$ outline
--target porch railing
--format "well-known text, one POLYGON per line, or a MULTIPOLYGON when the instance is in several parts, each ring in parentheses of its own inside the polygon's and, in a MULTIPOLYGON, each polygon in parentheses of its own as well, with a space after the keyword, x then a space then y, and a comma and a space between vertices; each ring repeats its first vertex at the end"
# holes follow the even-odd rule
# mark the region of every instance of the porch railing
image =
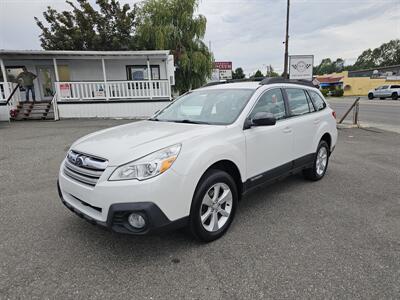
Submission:
POLYGON ((0 101, 5 102, 7 99, 12 90, 12 83, 10 82, 0 82, 0 101))
POLYGON ((13 107, 17 106, 18 104, 21 100, 21 96, 19 90, 14 91, 14 89, 17 89, 19 85, 17 83, 9 82, 0 82, 0 103, 6 103, 11 94, 11 98, 7 104, 8 106, 13 107))
POLYGON ((87 82, 56 82, 57 92, 59 96, 58 99, 61 101, 76 100, 74 101, 85 100, 97 100, 136 99, 141 99, 146 98, 150 99, 157 98, 170 98, 170 85, 168 80, 154 80, 152 81, 115 81, 103 82, 99 81, 87 82))

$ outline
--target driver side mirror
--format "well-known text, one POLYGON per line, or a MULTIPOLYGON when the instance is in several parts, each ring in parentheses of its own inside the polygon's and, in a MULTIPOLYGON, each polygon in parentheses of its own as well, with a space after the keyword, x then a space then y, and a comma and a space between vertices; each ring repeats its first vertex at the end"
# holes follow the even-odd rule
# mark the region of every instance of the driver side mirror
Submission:
POLYGON ((272 126, 276 124, 276 120, 275 116, 271 113, 267 112, 257 112, 252 119, 247 119, 244 126, 244 129, 248 129, 252 127, 253 126, 272 126))
POLYGON ((271 113, 265 112, 257 112, 254 116, 252 120, 253 125, 258 126, 271 126, 276 124, 276 120, 275 116, 271 113))

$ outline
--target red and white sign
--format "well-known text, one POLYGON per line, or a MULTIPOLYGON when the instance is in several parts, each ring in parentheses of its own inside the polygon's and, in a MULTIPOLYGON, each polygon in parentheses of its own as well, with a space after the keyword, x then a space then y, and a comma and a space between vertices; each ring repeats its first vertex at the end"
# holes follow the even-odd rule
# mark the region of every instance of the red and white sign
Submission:
POLYGON ((214 62, 214 69, 225 70, 232 70, 232 62, 214 62))
POLYGON ((70 86, 69 84, 60 84, 60 93, 62 98, 69 98, 71 97, 71 93, 70 86))

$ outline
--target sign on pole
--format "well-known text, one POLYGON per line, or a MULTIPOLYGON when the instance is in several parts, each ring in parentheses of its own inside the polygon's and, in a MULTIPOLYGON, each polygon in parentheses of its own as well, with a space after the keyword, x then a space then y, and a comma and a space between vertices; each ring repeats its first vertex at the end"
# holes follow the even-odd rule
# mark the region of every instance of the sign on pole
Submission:
POLYGON ((297 79, 310 80, 310 82, 313 78, 313 66, 314 56, 312 55, 291 55, 293 56, 289 56, 289 78, 292 79, 297 79))
POLYGON ((225 80, 232 79, 232 62, 222 61, 220 62, 214 62, 213 65, 213 73, 219 73, 219 75, 217 76, 213 76, 214 78, 218 77, 218 80, 225 80))

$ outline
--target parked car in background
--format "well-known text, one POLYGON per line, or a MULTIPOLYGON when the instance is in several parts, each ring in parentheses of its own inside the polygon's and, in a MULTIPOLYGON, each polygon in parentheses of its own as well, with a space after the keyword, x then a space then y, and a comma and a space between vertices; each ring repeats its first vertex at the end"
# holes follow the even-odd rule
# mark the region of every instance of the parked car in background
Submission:
POLYGON ((390 98, 394 100, 397 100, 400 94, 400 84, 397 84, 393 85, 386 85, 380 86, 374 89, 369 91, 368 96, 369 99, 379 98, 382 99, 390 98))
POLYGON ((238 206, 238 200, 251 189, 263 183, 272 182, 286 175, 301 171, 306 178, 315 181, 322 179, 326 172, 330 155, 334 149, 337 141, 336 116, 318 89, 300 82, 281 79, 267 80, 260 82, 246 82, 211 85, 190 92, 177 99, 150 119, 103 130, 81 138, 72 145, 60 168, 58 190, 63 203, 71 210, 92 223, 105 226, 117 232, 143 235, 161 229, 187 226, 197 238, 203 241, 212 241, 222 236, 230 226, 238 206))

